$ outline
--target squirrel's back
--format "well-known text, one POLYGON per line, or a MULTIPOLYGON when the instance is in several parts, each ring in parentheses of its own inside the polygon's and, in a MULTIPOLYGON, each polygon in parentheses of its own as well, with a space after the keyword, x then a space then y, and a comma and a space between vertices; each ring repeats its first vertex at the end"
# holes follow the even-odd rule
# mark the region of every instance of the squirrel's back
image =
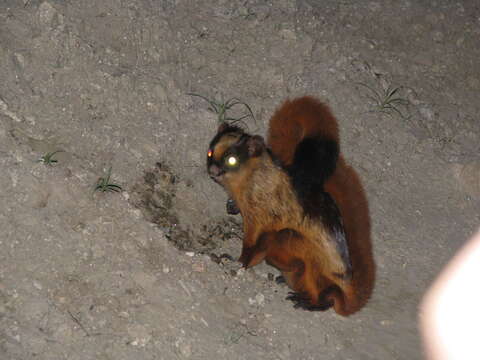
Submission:
POLYGON ((276 110, 270 121, 267 143, 271 150, 291 175, 293 184, 300 196, 305 198, 304 202, 320 193, 325 191, 332 197, 339 210, 343 222, 352 270, 351 289, 344 289, 345 302, 339 301, 336 311, 345 315, 359 310, 368 300, 373 290, 375 275, 375 269, 370 236, 370 222, 368 204, 359 176, 353 168, 348 165, 340 154, 338 123, 328 107, 310 96, 306 96, 286 101, 276 110))

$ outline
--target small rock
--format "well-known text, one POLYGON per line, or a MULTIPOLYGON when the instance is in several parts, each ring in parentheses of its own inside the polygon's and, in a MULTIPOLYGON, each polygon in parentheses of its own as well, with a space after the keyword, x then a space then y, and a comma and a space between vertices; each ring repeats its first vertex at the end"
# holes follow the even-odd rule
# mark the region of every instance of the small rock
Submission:
MULTIPOLYGON (((175 345, 178 350, 179 350, 180 354, 187 358, 188 358, 192 355, 192 351, 191 346, 190 344, 186 342, 184 338, 179 338, 175 341, 175 345)), ((182 328, 182 333, 184 333, 184 331, 182 328)))
POLYGON ((280 35, 281 35, 283 39, 288 40, 296 41, 297 37, 294 30, 288 29, 284 29, 280 31, 280 35))
POLYGON ((143 347, 150 341, 152 337, 147 328, 144 326, 140 324, 136 324, 129 326, 129 327, 127 331, 132 340, 129 345, 135 346, 139 346, 143 347))
POLYGON ((42 284, 39 282, 35 280, 33 282, 33 286, 38 290, 42 290, 43 288, 42 284))
POLYGON ((259 293, 254 297, 256 298, 250 298, 248 299, 249 305, 253 305, 264 306, 265 302, 265 297, 263 294, 259 293))
POLYGON ((467 80, 468 85, 474 89, 476 89, 480 88, 480 80, 475 77, 469 77, 467 80))
POLYGON ((191 257, 192 257, 196 254, 193 252, 185 252, 185 255, 191 257))
POLYGON ((435 114, 433 110, 428 107, 424 106, 419 108, 419 111, 422 116, 429 121, 434 121, 435 119, 435 114))
POLYGON ((193 264, 192 265, 192 270, 196 272, 205 272, 205 264, 203 263, 195 263, 193 264))
POLYGON ((260 306, 264 306, 265 302, 265 297, 262 293, 258 293, 255 297, 256 303, 260 306))
POLYGON ((23 69, 25 66, 25 57, 20 53, 15 53, 14 56, 15 56, 16 64, 23 69))
POLYGON ((240 277, 244 275, 245 273, 245 269, 243 268, 239 268, 241 269, 238 269, 236 273, 237 277, 240 277))
POLYGON ((437 31, 433 33, 433 40, 436 42, 442 42, 444 38, 444 36, 442 32, 438 31, 437 31))
POLYGON ((202 317, 201 319, 200 317, 200 321, 207 327, 209 327, 209 325, 207 321, 202 317))
POLYGON ((187 343, 184 343, 179 345, 179 350, 181 354, 185 357, 189 358, 192 354, 191 345, 187 343))
POLYGON ((142 212, 138 209, 133 209, 132 212, 134 216, 138 219, 140 219, 142 216, 142 212))
POLYGON ((42 24, 46 25, 50 25, 54 17, 57 12, 55 8, 48 2, 44 2, 39 6, 38 13, 39 19, 42 24))
POLYGON ((473 163, 462 165, 464 164, 456 164, 452 165, 452 170, 454 177, 458 182, 462 190, 472 196, 480 197, 480 163, 473 162, 473 163))
POLYGON ((106 253, 102 246, 100 246, 96 244, 92 248, 92 254, 93 258, 97 259, 100 258, 104 257, 106 253))

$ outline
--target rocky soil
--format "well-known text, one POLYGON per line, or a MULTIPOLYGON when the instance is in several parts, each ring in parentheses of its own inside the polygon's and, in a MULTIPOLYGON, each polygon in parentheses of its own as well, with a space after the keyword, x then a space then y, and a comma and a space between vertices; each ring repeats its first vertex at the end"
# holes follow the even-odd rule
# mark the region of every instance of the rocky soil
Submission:
MULTIPOLYGON (((447 261, 480 224, 480 4, 476 0, 430 1, 198 0, 2 0, 0 10, 0 359, 117 359, 422 359, 416 312, 421 295, 447 261), (363 310, 347 319, 330 311, 313 313, 295 309, 285 298, 289 290, 275 283, 276 271, 264 264, 244 272, 236 261, 241 246, 241 218, 225 215, 225 193, 208 178, 204 165, 207 146, 217 127, 217 116, 208 110, 208 102, 189 92, 220 101, 237 98, 250 106, 256 119, 244 119, 250 132, 264 134, 270 115, 284 98, 312 94, 330 105, 340 124, 343 154, 361 175, 369 200, 373 243, 378 274, 374 296, 363 310), (93 191, 100 178, 105 180, 111 168, 110 183, 123 187, 121 192, 93 191), (43 156, 56 151, 51 162, 43 156)), ((246 109, 241 104, 229 110, 232 116, 241 116, 246 109)))

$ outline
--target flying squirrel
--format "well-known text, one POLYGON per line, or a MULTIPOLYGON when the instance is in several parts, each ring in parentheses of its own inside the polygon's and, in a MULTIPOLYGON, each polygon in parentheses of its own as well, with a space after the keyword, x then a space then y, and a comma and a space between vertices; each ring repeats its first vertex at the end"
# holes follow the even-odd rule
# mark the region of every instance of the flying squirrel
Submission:
POLYGON ((294 302, 296 308, 325 311, 331 307, 340 315, 347 316, 361 309, 369 299, 373 290, 375 269, 371 246, 368 205, 359 177, 340 154, 337 122, 327 106, 312 97, 305 96, 284 102, 270 119, 267 142, 259 135, 250 135, 240 128, 226 123, 221 124, 210 144, 207 156, 207 171, 213 180, 223 186, 230 198, 227 203, 227 212, 231 214, 242 213, 244 235, 242 251, 239 260, 245 268, 254 266, 264 260, 279 270, 288 286, 294 291, 286 298, 294 302))

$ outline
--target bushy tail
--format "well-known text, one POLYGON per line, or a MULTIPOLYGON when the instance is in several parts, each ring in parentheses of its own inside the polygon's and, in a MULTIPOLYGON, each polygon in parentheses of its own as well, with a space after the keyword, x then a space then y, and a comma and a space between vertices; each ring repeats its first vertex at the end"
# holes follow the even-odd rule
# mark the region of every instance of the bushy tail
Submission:
POLYGON ((308 203, 315 193, 322 189, 325 181, 334 173, 339 154, 338 131, 337 124, 328 107, 312 97, 304 97, 285 101, 274 114, 270 121, 269 132, 267 141, 272 152, 280 161, 289 174, 300 201, 308 203))
MULTIPOLYGON (((312 156, 295 156, 295 152, 301 152, 303 155, 308 154, 308 149, 314 149, 314 153, 325 158, 332 155, 332 143, 337 149, 337 154, 339 139, 337 122, 327 106, 312 97, 305 96, 291 100, 286 100, 276 111, 270 120, 267 142, 271 150, 282 163, 288 167, 294 165, 296 159, 305 159, 312 156), (305 139, 309 139, 317 140, 317 145, 314 141, 310 140, 299 147, 299 144, 305 139)), ((318 158, 317 163, 318 168, 318 158)))
POLYGON ((320 293, 318 302, 319 306, 317 309, 322 311, 328 308, 333 306, 334 310, 340 315, 344 316, 348 316, 358 311, 361 307, 358 303, 358 299, 355 293, 351 287, 347 289, 345 287, 342 291, 338 285, 332 285, 327 288, 321 293, 320 293), (328 304, 328 307, 322 308, 322 304, 328 304))
POLYGON ((347 240, 352 268, 352 278, 348 285, 339 284, 343 294, 334 294, 334 307, 337 313, 344 315, 352 314, 364 306, 372 294, 375 280, 375 268, 370 235, 370 222, 368 204, 361 182, 355 170, 346 164, 342 156, 340 156, 335 172, 325 184, 325 189, 335 200, 342 216, 347 240))

